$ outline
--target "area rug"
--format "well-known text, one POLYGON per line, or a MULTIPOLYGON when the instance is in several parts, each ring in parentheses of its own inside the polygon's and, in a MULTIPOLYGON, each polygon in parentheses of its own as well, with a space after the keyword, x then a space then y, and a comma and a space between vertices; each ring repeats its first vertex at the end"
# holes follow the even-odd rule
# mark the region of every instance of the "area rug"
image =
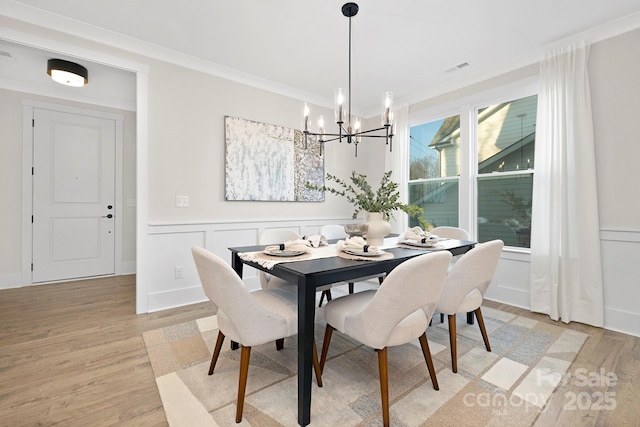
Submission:
MULTIPOLYGON (((483 306, 483 314, 493 352, 486 352, 477 324, 468 325, 461 314, 458 319, 458 373, 452 374, 446 321, 440 324, 436 314, 427 334, 441 390, 434 390, 418 342, 390 348, 388 353, 391 425, 401 427, 428 426, 529 426, 533 424, 588 337, 583 333, 483 306)), ((147 332, 143 335, 169 425, 173 427, 191 426, 235 426, 236 399, 240 352, 231 350, 226 342, 213 375, 206 375, 217 332, 217 317, 213 316, 147 332)), ((311 426, 382 426, 377 357, 376 352, 336 332, 333 336, 323 376, 324 388, 312 383, 311 426)), ((240 426, 268 427, 297 425, 297 371, 296 337, 285 339, 285 349, 277 351, 274 343, 252 348, 243 420, 240 426)), ((321 346, 324 330, 323 310, 318 309, 316 319, 316 342, 321 346)))

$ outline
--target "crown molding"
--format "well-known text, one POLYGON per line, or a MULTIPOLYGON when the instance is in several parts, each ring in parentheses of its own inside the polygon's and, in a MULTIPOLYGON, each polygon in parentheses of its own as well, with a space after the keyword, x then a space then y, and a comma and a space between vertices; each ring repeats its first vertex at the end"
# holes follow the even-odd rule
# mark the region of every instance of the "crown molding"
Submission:
MULTIPOLYGON (((68 34, 147 57, 179 65, 183 67, 225 79, 329 108, 333 108, 333 100, 287 86, 250 74, 204 60, 95 26, 10 0, 0 0, 2 15, 45 28, 68 34)), ((547 51, 581 41, 591 44, 640 28, 640 11, 615 20, 599 26, 551 43, 540 49, 528 53, 512 61, 479 70, 425 91, 419 91, 407 97, 396 99, 397 103, 414 104, 500 75, 541 61, 547 51)), ((360 113, 364 117, 372 118, 378 113, 377 108, 360 113)))
MULTIPOLYGON (((79 21, 36 8, 17 3, 11 0, 0 0, 1 14, 10 18, 48 29, 71 35, 146 57, 177 65, 190 69, 221 78, 308 102, 328 108, 333 108, 333 99, 300 90, 281 84, 244 72, 185 54, 157 45, 104 29, 79 21)), ((76 55, 80 57, 86 57, 81 54, 76 55)))

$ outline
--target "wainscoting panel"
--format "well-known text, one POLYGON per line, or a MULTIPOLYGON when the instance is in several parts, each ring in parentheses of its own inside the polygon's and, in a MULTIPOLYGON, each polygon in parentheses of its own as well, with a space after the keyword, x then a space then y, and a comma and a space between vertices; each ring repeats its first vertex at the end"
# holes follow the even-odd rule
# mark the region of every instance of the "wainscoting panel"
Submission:
MULTIPOLYGON (((329 220, 300 220, 245 222, 226 222, 153 224, 149 224, 150 262, 151 268, 148 295, 148 311, 152 312, 199 302, 206 301, 191 254, 191 248, 196 245, 204 247, 222 258, 230 265, 231 261, 229 247, 255 245, 259 235, 264 229, 283 228, 294 231, 300 235, 317 234, 322 225, 353 223, 352 219, 341 218, 329 220)), ((250 291, 261 288, 256 270, 245 266, 243 272, 243 280, 250 291)))
MULTIPOLYGON (((200 245, 217 254, 230 264, 229 247, 256 244, 259 233, 266 228, 287 228, 301 235, 318 233, 321 226, 327 224, 341 224, 355 222, 349 218, 323 220, 315 219, 307 220, 166 224, 149 224, 151 279, 148 291, 148 312, 206 301, 191 255, 191 246, 200 245)), ((640 336, 640 286, 640 231, 616 230, 601 230, 605 312, 605 328, 633 335, 640 336)), ((528 309, 530 305, 530 255, 525 251, 505 250, 501 257, 495 278, 486 295, 488 299, 528 309)), ((250 290, 260 289, 259 280, 255 269, 244 267, 243 280, 250 290)))
POLYGON ((605 328, 640 337, 640 275, 640 231, 608 230, 601 230, 601 244, 603 275, 604 280, 605 328))
POLYGON ((512 251, 508 249, 503 251, 496 272, 494 280, 487 290, 486 297, 487 299, 512 305, 528 309, 530 308, 530 285, 529 281, 530 273, 530 253, 519 251, 512 251))

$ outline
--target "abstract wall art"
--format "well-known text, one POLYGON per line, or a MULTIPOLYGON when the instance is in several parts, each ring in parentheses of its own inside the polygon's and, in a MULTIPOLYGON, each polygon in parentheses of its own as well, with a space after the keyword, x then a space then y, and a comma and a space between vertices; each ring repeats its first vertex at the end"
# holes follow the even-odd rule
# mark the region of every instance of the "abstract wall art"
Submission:
POLYGON ((229 116, 225 116, 225 199, 230 201, 234 200, 267 201, 324 201, 324 192, 305 189, 305 185, 307 181, 320 186, 324 185, 324 160, 319 151, 319 145, 310 139, 307 150, 304 146, 304 135, 301 131, 281 126, 263 123, 229 116))

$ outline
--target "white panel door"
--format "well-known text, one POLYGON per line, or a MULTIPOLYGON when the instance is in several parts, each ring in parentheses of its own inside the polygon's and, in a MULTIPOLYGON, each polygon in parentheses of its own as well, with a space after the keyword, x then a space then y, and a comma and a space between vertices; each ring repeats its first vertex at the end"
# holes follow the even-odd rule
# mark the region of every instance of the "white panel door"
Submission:
POLYGON ((115 121, 113 120, 34 108, 33 175, 33 274, 32 279, 34 283, 110 274, 114 274, 115 254, 115 212, 114 201, 115 179, 115 121))

